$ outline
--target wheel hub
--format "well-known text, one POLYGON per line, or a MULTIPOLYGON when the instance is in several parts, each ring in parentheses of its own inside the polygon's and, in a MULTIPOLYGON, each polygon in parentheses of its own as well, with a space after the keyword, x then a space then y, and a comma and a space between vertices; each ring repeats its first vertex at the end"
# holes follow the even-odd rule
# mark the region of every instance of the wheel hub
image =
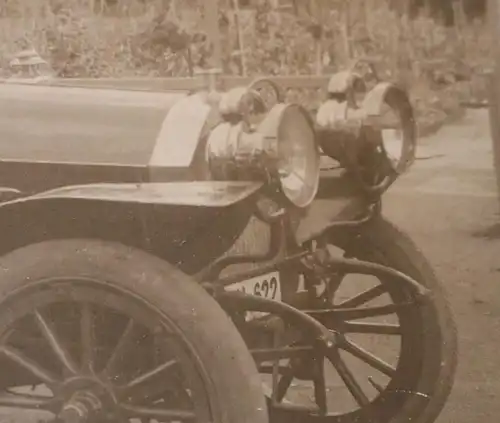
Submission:
POLYGON ((58 415, 58 420, 62 423, 84 423, 92 420, 101 413, 112 408, 116 403, 115 399, 105 386, 97 380, 89 378, 75 378, 67 381, 62 388, 62 395, 65 399, 58 415))
POLYGON ((84 423, 90 420, 90 418, 100 411, 102 408, 102 403, 98 396, 89 390, 83 390, 79 391, 76 391, 65 404, 64 404, 58 417, 62 423, 84 423))

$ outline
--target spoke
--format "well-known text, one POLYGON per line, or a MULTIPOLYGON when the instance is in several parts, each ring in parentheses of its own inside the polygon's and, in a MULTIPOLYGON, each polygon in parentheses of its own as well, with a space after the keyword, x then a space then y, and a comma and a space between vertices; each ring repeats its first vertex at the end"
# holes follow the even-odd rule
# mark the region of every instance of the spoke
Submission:
POLYGON ((385 288, 381 283, 375 287, 373 287, 335 306, 337 308, 353 308, 358 307, 386 293, 387 292, 385 288))
MULTIPOLYGON (((373 317, 386 316, 396 314, 401 311, 407 308, 411 307, 415 305, 414 303, 404 303, 400 304, 393 304, 381 306, 360 308, 350 308, 334 309, 332 313, 336 320, 346 320, 361 319, 373 317)), ((328 314, 328 311, 324 312, 328 314)))
POLYGON ((348 352, 355 357, 371 366, 382 373, 391 378, 396 374, 396 368, 392 366, 380 358, 376 356, 350 340, 344 339, 340 345, 344 350, 348 352))
POLYGON ((387 316, 397 314, 406 308, 414 306, 414 303, 404 303, 400 304, 393 304, 375 307, 355 308, 338 308, 318 310, 305 310, 306 313, 314 317, 323 321, 332 320, 332 325, 343 321, 364 319, 374 317, 387 316))
POLYGON ((331 358, 331 362, 334 367, 346 386, 349 391, 360 407, 364 407, 369 405, 370 401, 358 383, 338 352, 336 352, 331 358))
POLYGON ((116 375, 118 370, 117 368, 118 366, 120 356, 122 356, 122 351, 126 350, 134 341, 135 330, 135 325, 134 320, 130 319, 127 324, 123 332, 114 349, 111 353, 104 368, 103 373, 109 378, 110 378, 116 375))
POLYGON ((272 367, 272 397, 273 403, 277 403, 277 392, 276 388, 278 384, 280 376, 280 369, 279 360, 276 360, 272 367))
POLYGON ((52 384, 57 383, 58 379, 54 374, 40 366, 39 364, 27 357, 21 352, 14 348, 6 346, 0 346, 0 352, 9 359, 17 364, 38 378, 42 381, 48 384, 52 384))
POLYGON ((318 355, 314 364, 314 380, 313 378, 315 401, 321 414, 326 415, 327 413, 327 405, 326 388, 324 362, 324 356, 319 357, 318 355))
POLYGON ((290 367, 286 369, 286 370, 280 379, 275 388, 273 394, 274 399, 276 403, 282 402, 285 397, 287 392, 291 385, 294 378, 293 373, 293 369, 290 367))
POLYGON ((77 368, 68 351, 64 347, 58 338, 54 330, 49 323, 41 314, 38 310, 34 312, 35 319, 41 332, 48 342, 57 358, 58 358, 68 372, 74 375, 78 373, 77 368))
POLYGON ((83 303, 81 309, 81 318, 80 322, 81 334, 81 339, 82 355, 81 360, 82 368, 87 371, 92 371, 94 364, 94 343, 93 322, 92 309, 90 303, 83 303))
POLYGON ((350 321, 342 323, 342 331, 346 333, 370 334, 389 335, 402 335, 401 327, 397 324, 381 323, 357 322, 348 322, 350 321))
POLYGON ((31 395, 15 394, 4 393, 0 395, 0 406, 5 407, 9 407, 23 409, 39 410, 48 409, 52 401, 51 398, 44 397, 31 395))
MULTIPOLYGON (((275 370, 275 366, 268 364, 259 365, 258 368, 259 373, 272 375, 275 370)), ((279 375, 283 375, 288 370, 288 366, 278 366, 278 373, 279 375)))
POLYGON ((295 358, 300 358, 305 356, 312 351, 313 348, 310 346, 291 346, 293 347, 275 348, 270 348, 254 349, 250 351, 254 359, 257 363, 265 361, 269 361, 273 360, 295 358))
POLYGON ((140 388, 140 386, 145 384, 149 382, 156 377, 162 373, 170 369, 178 363, 177 360, 170 360, 152 370, 137 377, 124 386, 124 390, 129 393, 134 390, 140 388))
POLYGON ((159 408, 140 407, 136 406, 128 405, 121 405, 121 410, 127 418, 148 419, 156 419, 160 421, 192 421, 196 420, 196 416, 194 412, 182 410, 171 410, 159 408))

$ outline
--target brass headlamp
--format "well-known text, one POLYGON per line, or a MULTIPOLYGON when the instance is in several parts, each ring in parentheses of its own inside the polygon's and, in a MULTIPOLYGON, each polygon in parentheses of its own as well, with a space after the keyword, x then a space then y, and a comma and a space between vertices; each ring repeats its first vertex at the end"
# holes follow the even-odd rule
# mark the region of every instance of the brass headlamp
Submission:
POLYGON ((353 72, 338 72, 331 79, 328 86, 328 100, 321 105, 316 116, 316 128, 319 142, 324 153, 338 161, 341 166, 349 170, 353 175, 357 176, 363 187, 368 193, 378 195, 385 191, 395 180, 411 166, 415 158, 417 134, 414 112, 407 93, 399 87, 390 83, 379 83, 367 92, 363 80, 353 72))
POLYGON ((206 150, 206 158, 212 178, 226 180, 262 180, 275 192, 288 202, 297 207, 307 207, 315 197, 319 183, 320 158, 315 136, 313 123, 307 111, 299 105, 282 103, 266 106, 259 93, 251 88, 235 88, 222 95, 219 105, 219 111, 223 119, 209 134, 206 150))

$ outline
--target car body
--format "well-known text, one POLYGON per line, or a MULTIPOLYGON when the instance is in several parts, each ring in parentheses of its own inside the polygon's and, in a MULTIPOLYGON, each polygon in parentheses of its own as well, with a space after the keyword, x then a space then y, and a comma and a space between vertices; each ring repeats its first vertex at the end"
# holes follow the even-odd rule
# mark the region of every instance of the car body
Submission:
POLYGON ((381 217, 381 196, 414 159, 416 137, 413 111, 406 92, 391 83, 378 83, 358 104, 355 90, 363 88, 359 77, 345 71, 332 77, 326 89, 328 97, 314 116, 301 105, 287 103, 278 85, 265 79, 220 93, 211 83, 198 92, 170 94, 160 91, 71 86, 58 80, 32 84, 0 83, 0 274, 3 303, 0 309, 0 322, 7 345, 0 345, 0 364, 18 363, 24 371, 5 372, 1 382, 5 388, 45 383, 53 393, 53 400, 10 392, 0 398, 0 405, 49 410, 64 422, 90 421, 97 416, 123 416, 193 421, 190 413, 157 409, 171 397, 164 382, 178 377, 156 377, 178 362, 167 357, 147 369, 177 333, 184 343, 170 352, 187 351, 196 346, 188 361, 178 361, 194 383, 176 388, 190 404, 193 397, 208 411, 221 407, 227 419, 201 417, 195 421, 255 422, 308 420, 357 422, 373 410, 377 420, 433 422, 450 393, 455 366, 456 340, 452 319, 432 269, 408 237, 381 217), (403 338, 395 368, 349 342, 350 332, 403 338), (378 393, 371 401, 341 364, 340 350, 361 359, 390 380, 386 386, 372 384, 378 393), (330 361, 358 406, 341 415, 326 406, 328 388, 322 366, 330 361), (289 407, 283 397, 294 379, 314 382, 315 409, 289 407), (400 156, 392 160, 381 131, 396 124, 385 116, 385 105, 396 113, 402 136, 400 156), (121 366, 126 385, 107 372, 109 362, 120 362, 116 350, 140 347, 130 360, 138 363, 140 373, 121 366), (366 290, 361 283, 347 281, 350 299, 333 297, 348 274, 375 275, 379 285, 366 290), (63 374, 54 377, 30 358, 38 355, 41 362, 61 361, 63 374), (353 321, 396 313, 400 325, 353 321), (130 337, 138 320, 149 328, 136 343, 130 337), (94 306, 108 315, 109 327, 95 324, 94 306), (137 401, 153 402, 152 408, 136 406, 128 388, 143 391, 137 401), (366 303, 386 293, 391 305, 366 307, 366 303), (107 355, 104 368, 95 373, 97 349, 107 355), (268 86, 276 97, 267 105, 260 90, 268 86), (211 402, 197 392, 200 387, 218 393, 211 402), (58 339, 57 323, 68 337, 68 350, 58 339), (262 372, 274 378, 262 393, 262 372), (53 351, 43 356, 38 349, 45 341, 53 351), (81 357, 81 369, 73 361, 69 349, 81 357), (286 370, 279 369, 282 358, 289 359, 286 370), (199 383, 192 373, 209 376, 199 383), (101 329, 101 343, 95 335, 97 325, 101 329), (55 313, 48 323, 48 309, 55 313))
MULTIPOLYGON (((3 219, 10 226, 2 232, 20 244, 43 238, 46 233, 76 236, 93 234, 145 248, 161 256, 173 254, 173 260, 191 275, 228 249, 246 228, 250 233, 262 230, 262 226, 249 228, 251 209, 244 201, 259 189, 256 183, 209 181, 203 149, 203 133, 210 125, 209 108, 184 92, 170 93, 141 90, 70 86, 66 81, 47 84, 0 84, 0 158, 0 178, 6 200, 11 197, 13 190, 38 199, 25 208, 26 199, 4 208, 0 212, 10 213, 11 206, 16 218, 3 219), (205 250, 202 258, 194 251, 207 243, 213 246, 214 257, 205 250), (226 233, 226 237, 215 236, 214 233, 226 233), (22 205, 23 213, 16 211, 22 205)), ((328 196, 329 207, 310 207, 307 216, 302 216, 299 238, 306 240, 310 233, 319 231, 346 208, 357 214, 358 199, 347 188, 348 196, 328 196)), ((338 185, 339 172, 326 170, 319 190, 338 185)), ((260 239, 263 244, 256 249, 266 249, 265 237, 253 236, 254 240, 260 239)))

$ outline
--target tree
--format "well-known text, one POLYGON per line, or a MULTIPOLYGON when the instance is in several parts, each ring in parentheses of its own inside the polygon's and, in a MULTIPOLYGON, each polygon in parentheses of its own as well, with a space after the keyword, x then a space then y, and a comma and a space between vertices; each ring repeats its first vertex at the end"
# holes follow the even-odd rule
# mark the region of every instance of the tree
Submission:
POLYGON ((461 7, 464 12, 466 17, 470 20, 485 17, 487 6, 487 0, 410 0, 410 6, 409 10, 411 15, 415 16, 419 14, 424 8, 428 9, 433 17, 440 20, 447 26, 452 26, 455 22, 455 7, 461 7))

